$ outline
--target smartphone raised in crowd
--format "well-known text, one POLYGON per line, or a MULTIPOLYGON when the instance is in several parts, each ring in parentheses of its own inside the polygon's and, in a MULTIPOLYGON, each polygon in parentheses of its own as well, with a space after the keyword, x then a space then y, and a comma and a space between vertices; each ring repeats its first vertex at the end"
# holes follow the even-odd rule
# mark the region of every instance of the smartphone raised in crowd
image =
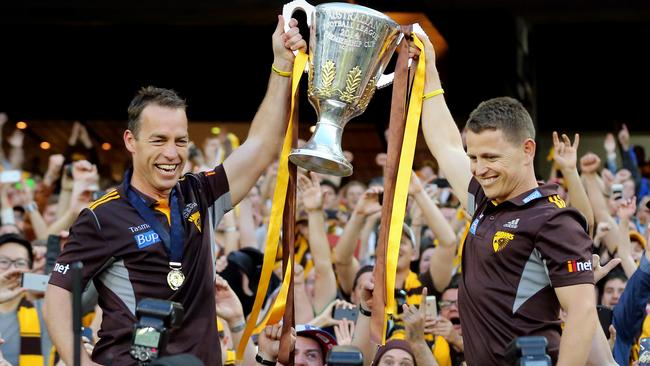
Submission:
POLYGON ((30 291, 43 293, 46 289, 49 281, 49 275, 45 275, 32 273, 23 273, 21 280, 21 287, 22 287, 30 291))
POLYGON ((614 200, 618 200, 622 198, 623 198, 623 185, 619 183, 615 184, 612 184, 611 187, 611 195, 614 200))
POLYGON ((427 316, 431 316, 435 318, 438 316, 437 309, 436 296, 432 295, 428 295, 425 300, 425 311, 427 316))
POLYGON ((7 171, 2 171, 0 174, 0 183, 15 183, 20 181, 21 179, 21 171, 19 170, 5 170, 7 171))
POLYGON ((332 311, 333 312, 332 317, 335 320, 339 320, 346 319, 351 321, 356 322, 356 321, 358 317, 358 309, 356 306, 352 308, 336 307, 334 307, 332 311))

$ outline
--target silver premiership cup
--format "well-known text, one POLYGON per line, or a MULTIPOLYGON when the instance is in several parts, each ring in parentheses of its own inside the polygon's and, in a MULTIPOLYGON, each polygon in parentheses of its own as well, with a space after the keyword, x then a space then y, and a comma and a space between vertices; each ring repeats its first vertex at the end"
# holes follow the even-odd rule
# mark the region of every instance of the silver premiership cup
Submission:
POLYGON ((302 147, 292 151, 289 158, 293 163, 310 171, 338 176, 348 176, 352 174, 352 166, 343 155, 341 147, 342 132, 348 121, 364 112, 378 84, 386 84, 384 78, 390 78, 383 72, 402 36, 399 24, 380 12, 361 6, 344 3, 328 3, 313 7, 303 1, 299 5, 297 1, 284 6, 285 21, 289 20, 294 9, 301 8, 307 12, 307 18, 310 25, 308 96, 310 102, 316 110, 318 117, 315 130, 310 140, 302 147))

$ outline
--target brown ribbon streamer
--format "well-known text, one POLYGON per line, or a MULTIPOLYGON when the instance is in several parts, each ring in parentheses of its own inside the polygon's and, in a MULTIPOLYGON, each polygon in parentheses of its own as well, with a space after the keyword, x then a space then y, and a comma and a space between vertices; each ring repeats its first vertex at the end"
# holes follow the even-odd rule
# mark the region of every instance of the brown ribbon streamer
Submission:
MULTIPOLYGON (((292 331, 295 326, 294 301, 294 278, 295 262, 294 264, 296 208, 297 170, 296 165, 289 161, 289 179, 283 215, 282 237, 283 273, 286 273, 286 268, 290 260, 291 266, 289 288, 286 300, 283 318, 282 332, 278 357, 278 361, 284 366, 294 366, 294 351, 291 343, 292 331)), ((293 121, 292 147, 297 148, 298 127, 299 125, 298 112, 298 106, 297 103, 294 109, 293 121)), ((297 89, 295 98, 299 101, 299 91, 297 89)))
MULTIPOLYGON (((372 314, 370 326, 370 339, 375 344, 382 344, 386 320, 384 316, 384 310, 387 302, 386 295, 386 253, 395 188, 406 120, 406 106, 409 74, 408 69, 408 42, 404 38, 398 47, 399 52, 395 68, 388 137, 388 143, 387 160, 384 172, 384 194, 379 236, 376 251, 376 261, 373 274, 374 284, 372 307, 372 314)), ((401 26, 402 31, 407 38, 411 33, 412 25, 401 26)))

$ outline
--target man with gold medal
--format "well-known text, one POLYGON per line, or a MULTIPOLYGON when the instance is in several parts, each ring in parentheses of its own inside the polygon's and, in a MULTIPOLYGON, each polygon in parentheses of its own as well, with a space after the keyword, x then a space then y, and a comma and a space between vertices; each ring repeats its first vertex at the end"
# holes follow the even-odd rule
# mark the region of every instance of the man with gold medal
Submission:
POLYGON ((102 325, 92 358, 82 352, 82 365, 108 364, 119 365, 133 365, 137 363, 129 354, 137 303, 144 298, 164 299, 182 304, 186 313, 181 328, 170 331, 167 349, 160 349, 161 356, 191 352, 207 365, 221 365, 214 299, 214 264, 213 231, 221 217, 243 198, 279 152, 286 128, 291 80, 286 71, 292 70, 294 58, 292 51, 307 48, 295 21, 291 19, 289 31, 284 31, 284 19, 280 17, 272 38, 274 58, 273 65, 268 65, 270 77, 266 94, 251 125, 246 141, 220 165, 206 172, 181 175, 188 156, 189 135, 185 101, 172 90, 150 87, 140 89, 128 108, 128 128, 124 134, 124 142, 133 159, 133 169, 127 172, 121 185, 84 209, 70 231, 70 238, 58 259, 46 293, 46 316, 49 333, 63 361, 70 366, 73 362, 72 302, 70 294, 72 287, 70 264, 79 261, 83 263, 83 286, 92 280, 99 293, 99 304, 103 311, 102 325))

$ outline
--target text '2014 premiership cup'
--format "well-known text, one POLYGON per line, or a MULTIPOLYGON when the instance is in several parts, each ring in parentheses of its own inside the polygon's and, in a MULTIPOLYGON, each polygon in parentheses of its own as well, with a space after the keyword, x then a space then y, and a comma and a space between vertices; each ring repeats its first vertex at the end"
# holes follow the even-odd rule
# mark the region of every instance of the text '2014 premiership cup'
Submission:
POLYGON ((283 14, 287 23, 294 10, 300 8, 305 10, 310 28, 308 94, 309 100, 317 112, 318 120, 315 131, 306 145, 292 151, 289 158, 293 163, 310 171, 338 176, 348 176, 352 174, 352 166, 343 155, 341 147, 342 132, 348 121, 364 112, 377 87, 390 83, 392 76, 382 74, 402 36, 399 24, 380 12, 361 6, 344 3, 327 3, 313 7, 303 1, 295 1, 284 6, 283 14))

